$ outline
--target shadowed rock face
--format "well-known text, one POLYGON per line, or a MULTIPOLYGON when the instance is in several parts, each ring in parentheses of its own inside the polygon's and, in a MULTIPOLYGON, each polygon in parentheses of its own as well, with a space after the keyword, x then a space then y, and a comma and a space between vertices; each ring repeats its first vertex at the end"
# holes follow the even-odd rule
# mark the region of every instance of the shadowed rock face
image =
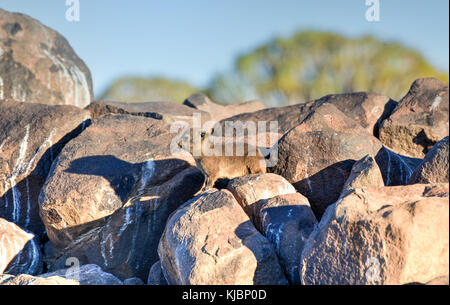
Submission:
POLYGON ((211 190, 201 194, 185 204, 172 214, 167 224, 159 245, 158 251, 164 276, 170 284, 287 284, 278 260, 271 243, 256 230, 248 217, 229 191, 211 190))
POLYGON ((408 181, 408 184, 425 183, 449 183, 449 137, 446 137, 434 145, 432 149, 428 152, 425 158, 416 168, 408 181))
POLYGON ((19 225, 23 228, 41 236, 44 231, 44 227, 39 216, 38 197, 50 169, 52 163, 65 144, 80 133, 89 122, 90 118, 88 111, 71 106, 62 105, 54 106, 30 103, 23 103, 10 100, 2 100, 0 104, 0 216, 19 225))
POLYGON ((338 198, 355 162, 368 154, 375 155, 382 147, 380 142, 374 137, 368 133, 357 123, 345 115, 334 106, 330 104, 325 104, 309 115, 301 124, 294 128, 281 138, 277 145, 279 155, 277 164, 268 170, 287 179, 302 194, 307 197, 317 218, 320 219, 327 206, 335 202, 338 198))
POLYGON ((448 84, 433 78, 427 78, 425 79, 419 79, 414 82, 406 96, 400 101, 394 111, 387 119, 382 122, 380 130, 380 140, 388 147, 396 153, 412 157, 423 158, 436 142, 449 135, 449 89, 448 84))
POLYGON ((18 275, 22 273, 25 273, 33 275, 42 272, 42 260, 40 248, 38 240, 33 234, 26 232, 13 223, 9 222, 4 219, 0 218, 0 274, 4 273, 7 274, 18 275))
POLYGON ((53 30, 43 25, 39 21, 22 14, 8 12, 0 9, 0 100, 9 98, 24 102, 36 102, 46 104, 64 104, 84 107, 90 103, 93 97, 91 73, 82 60, 77 56, 65 38, 53 30))
POLYGON ((78 137, 65 146, 55 163, 43 188, 40 197, 40 215, 46 227, 49 238, 55 247, 64 248, 83 234, 105 223, 105 217, 111 215, 125 204, 132 194, 133 189, 137 192, 153 185, 157 185, 169 180, 179 171, 196 164, 190 155, 171 157, 170 147, 172 135, 167 125, 161 121, 150 118, 128 115, 106 115, 96 120, 78 137))
POLYGON ((448 275, 449 261, 449 211, 448 184, 427 185, 418 184, 409 186, 385 187, 365 187, 348 193, 328 208, 319 224, 311 234, 302 253, 301 260, 300 276, 303 284, 390 284, 425 283, 438 277, 448 275))

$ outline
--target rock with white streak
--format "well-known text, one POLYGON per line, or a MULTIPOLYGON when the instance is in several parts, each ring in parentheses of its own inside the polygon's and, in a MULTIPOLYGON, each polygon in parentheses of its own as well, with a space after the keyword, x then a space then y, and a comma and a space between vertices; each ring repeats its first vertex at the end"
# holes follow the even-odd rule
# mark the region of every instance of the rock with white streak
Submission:
POLYGON ((328 208, 319 224, 311 234, 302 253, 300 275, 303 284, 393 284, 426 283, 432 280, 449 274, 449 184, 416 184, 415 185, 388 187, 366 187, 349 192, 328 208))
POLYGON ((53 105, 62 104, 84 107, 91 102, 93 95, 91 74, 84 62, 79 58, 65 38, 55 31, 45 26, 38 21, 24 14, 13 13, 0 9, 0 100, 9 98, 24 102, 34 102, 53 105))
POLYGON ((132 193, 133 189, 139 190, 153 184, 157 185, 162 182, 169 180, 175 173, 195 164, 191 155, 172 156, 171 149, 171 140, 174 136, 170 131, 169 126, 162 121, 151 118, 123 114, 117 115, 109 114, 101 117, 96 120, 79 136, 66 145, 55 162, 41 193, 39 200, 41 217, 45 225, 49 239, 56 248, 62 249, 90 230, 103 226, 106 222, 106 218, 125 205, 132 193))
POLYGON ((158 250, 164 275, 169 284, 195 285, 200 284, 241 284, 245 285, 258 284, 288 284, 272 245, 267 239, 256 230, 248 217, 229 191, 210 189, 186 203, 171 215, 161 239, 158 250))
POLYGON ((0 101, 0 217, 4 218, 17 224, 21 227, 42 237, 44 227, 39 216, 38 196, 48 174, 52 163, 65 144, 80 133, 89 121, 89 112, 76 107, 62 105, 54 106, 30 103, 23 103, 10 100, 0 101))
POLYGON ((79 266, 77 265, 72 266, 71 268, 58 270, 53 272, 39 275, 40 278, 46 278, 59 277, 78 282, 81 285, 123 285, 122 281, 113 275, 103 271, 98 265, 91 264, 79 266))
POLYGON ((384 183, 387 186, 393 186, 406 185, 408 182, 416 167, 421 163, 422 159, 407 157, 409 156, 400 155, 383 146, 376 155, 375 158, 377 164, 382 174, 384 183))
POLYGON ((227 188, 233 195, 238 202, 251 219, 253 219, 255 214, 254 208, 254 204, 260 200, 265 199, 269 199, 278 195, 291 194, 296 193, 295 188, 284 178, 278 175, 270 173, 264 174, 256 174, 235 178, 228 183, 227 188))
POLYGON ((24 273, 33 275, 41 273, 42 267, 42 258, 38 239, 33 234, 26 232, 13 223, 1 218, 0 219, 0 274, 4 273, 7 274, 18 275, 24 273))
POLYGON ((429 151, 424 159, 415 169, 408 181, 408 184, 425 183, 442 183, 449 182, 449 137, 446 137, 434 145, 432 149, 429 151))
POLYGON ((204 187, 205 178, 201 171, 194 167, 181 168, 177 165, 178 160, 156 160, 155 166, 156 170, 154 176, 148 178, 142 189, 139 184, 122 207, 104 219, 104 223, 94 228, 80 236, 63 249, 56 249, 54 258, 48 260, 50 270, 56 270, 64 267, 68 259, 75 257, 83 264, 95 264, 99 266, 106 272, 110 273, 123 280, 133 277, 138 277, 143 281, 147 280, 150 267, 159 259, 157 251, 158 245, 169 215, 176 210, 179 206, 193 197, 204 187))
POLYGON ((306 197, 298 193, 281 195, 268 199, 262 200, 255 204, 255 217, 254 219, 255 225, 268 239, 273 244, 283 270, 291 284, 300 284, 299 269, 300 257, 305 244, 317 221, 306 197))

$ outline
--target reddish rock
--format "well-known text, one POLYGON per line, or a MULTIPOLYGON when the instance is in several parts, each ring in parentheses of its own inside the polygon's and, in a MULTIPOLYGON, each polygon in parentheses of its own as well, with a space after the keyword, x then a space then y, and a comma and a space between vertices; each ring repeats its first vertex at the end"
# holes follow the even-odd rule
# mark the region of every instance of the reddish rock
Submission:
POLYGON ((334 106, 330 104, 325 104, 313 112, 298 126, 289 131, 278 143, 274 149, 278 149, 278 161, 274 167, 268 170, 284 177, 302 194, 307 197, 315 214, 319 219, 327 207, 338 199, 344 184, 349 176, 353 165, 356 161, 368 154, 375 156, 382 146, 380 142, 357 123, 345 115, 334 106))
POLYGON ((179 121, 188 123, 189 128, 193 126, 193 122, 194 114, 197 114, 203 124, 204 123, 212 119, 209 113, 199 110, 194 109, 185 105, 169 102, 150 102, 128 103, 103 101, 92 102, 86 109, 90 111, 93 118, 97 118, 103 115, 112 113, 115 114, 127 114, 148 117, 161 120, 168 124, 179 121))
POLYGON ((449 183, 449 137, 446 137, 434 145, 432 149, 428 152, 425 158, 415 169, 408 181, 408 184, 412 184, 421 183, 425 184, 434 183, 449 183))
POLYGON ((0 218, 0 274, 4 273, 7 274, 18 275, 24 273, 31 274, 31 275, 40 273, 42 270, 42 264, 41 253, 38 240, 34 235, 23 230, 13 223, 9 222, 4 219, 0 218))
POLYGON ((159 245, 158 251, 164 275, 169 284, 227 284, 231 285, 236 284, 287 284, 273 247, 269 241, 256 230, 250 220, 229 191, 225 190, 221 191, 211 189, 189 201, 172 214, 167 224, 159 245))
POLYGON ((343 187, 343 193, 350 191, 356 188, 360 188, 368 186, 383 187, 384 185, 383 177, 379 168, 373 157, 366 155, 365 157, 355 163, 352 168, 351 172, 348 178, 343 187))
POLYGON ((89 112, 76 107, 63 105, 53 106, 31 103, 23 103, 10 100, 0 101, 0 216, 17 224, 24 229, 29 230, 40 236, 44 235, 44 227, 39 217, 38 197, 53 162, 65 144, 80 133, 89 121, 89 112))
POLYGON ((441 276, 449 276, 449 193, 448 184, 427 185, 417 184, 408 186, 384 187, 365 187, 348 193, 328 208, 319 224, 311 234, 303 250, 301 259, 300 276, 303 284, 341 285, 346 284, 358 285, 365 284, 392 284, 425 283, 441 276))
POLYGON ((406 96, 402 98, 393 112, 387 119, 382 122, 380 130, 380 140, 395 153, 417 158, 423 158, 436 142, 449 135, 449 89, 448 84, 433 78, 417 79, 412 85, 406 96))
POLYGON ((65 38, 55 31, 45 26, 38 21, 23 14, 13 13, 0 9, 0 100, 9 98, 23 102, 36 102, 46 104, 65 104, 84 107, 90 103, 93 97, 91 74, 84 62, 78 57, 65 38))
POLYGON ((267 199, 280 195, 297 193, 295 189, 287 180, 280 176, 271 173, 259 174, 248 175, 231 180, 226 187, 233 195, 237 201, 251 219, 253 219, 255 215, 254 204, 260 200, 267 199))

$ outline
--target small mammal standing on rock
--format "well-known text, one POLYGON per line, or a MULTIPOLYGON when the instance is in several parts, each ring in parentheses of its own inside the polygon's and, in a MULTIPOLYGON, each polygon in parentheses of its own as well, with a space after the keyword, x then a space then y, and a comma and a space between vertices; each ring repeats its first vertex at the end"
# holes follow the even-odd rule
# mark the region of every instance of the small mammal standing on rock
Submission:
MULTIPOLYGON (((257 174, 266 173, 266 161, 264 157, 257 148, 245 143, 238 142, 226 143, 229 145, 233 145, 232 155, 227 156, 225 150, 226 144, 221 141, 219 145, 221 146, 214 148, 220 152, 220 155, 205 155, 202 148, 200 155, 193 154, 193 145, 191 140, 190 147, 190 151, 193 155, 197 166, 206 176, 206 188, 210 188, 215 186, 216 182, 223 179, 225 181, 250 174, 257 174), (243 152, 237 154, 237 147, 243 147, 243 152)), ((201 138, 201 145, 207 147, 210 136, 209 134, 202 133, 201 138)), ((213 149, 213 145, 210 141, 209 144, 212 151, 213 149)))

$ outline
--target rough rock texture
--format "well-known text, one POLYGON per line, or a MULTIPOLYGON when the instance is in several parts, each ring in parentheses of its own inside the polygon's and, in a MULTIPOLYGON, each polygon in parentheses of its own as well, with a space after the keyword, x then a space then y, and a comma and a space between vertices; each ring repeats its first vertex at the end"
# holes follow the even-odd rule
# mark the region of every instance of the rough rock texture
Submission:
POLYGON ((201 194, 185 204, 171 215, 161 239, 158 250, 164 275, 169 284, 287 284, 273 247, 269 241, 256 230, 250 220, 229 191, 225 190, 221 191, 213 189, 201 194))
POLYGON ((449 135, 449 89, 448 84, 433 78, 427 78, 425 79, 419 79, 414 82, 406 96, 402 98, 393 112, 389 117, 381 123, 380 133, 379 137, 383 144, 399 154, 419 158, 423 158, 436 142, 449 135))
POLYGON ((348 178, 343 187, 343 193, 351 190, 357 188, 361 188, 367 186, 384 187, 384 181, 380 170, 377 164, 372 156, 367 155, 355 163, 352 168, 351 172, 348 178))
POLYGON ((95 264, 99 266, 105 271, 113 274, 122 280, 132 277, 139 277, 143 282, 147 280, 150 267, 159 259, 157 251, 159 241, 169 215, 182 204, 196 195, 203 188, 205 180, 203 174, 196 168, 191 166, 183 169, 176 159, 156 161, 154 175, 148 176, 143 188, 141 188, 141 181, 125 203, 111 215, 103 219, 103 224, 99 225, 76 239, 65 248, 61 250, 59 256, 57 251, 55 259, 49 258, 50 271, 64 268, 66 260, 72 257, 77 257, 81 264, 95 264))
POLYGON ((179 121, 185 122, 189 124, 189 127, 192 127, 194 114, 197 114, 201 120, 202 124, 212 119, 209 113, 180 104, 171 102, 150 102, 130 103, 103 101, 92 102, 86 109, 90 111, 93 118, 97 118, 103 115, 111 113, 120 114, 129 114, 139 116, 149 117, 162 120, 168 124, 179 121))
POLYGON ((267 199, 280 195, 297 193, 296 192, 295 188, 284 178, 278 175, 270 173, 260 174, 249 175, 233 179, 228 183, 227 188, 232 194, 250 218, 253 219, 255 215, 254 204, 260 200, 267 199))
POLYGON ((90 264, 77 267, 70 267, 72 268, 58 270, 53 272, 39 275, 39 277, 44 278, 50 278, 55 277, 65 278, 69 280, 73 280, 77 282, 82 285, 122 285, 123 283, 116 277, 108 273, 103 271, 99 266, 93 264, 90 264))
POLYGON ((389 149, 383 146, 380 150, 375 157, 375 159, 381 171, 385 185, 390 186, 406 185, 412 174, 415 168, 419 165, 422 160, 417 158, 412 158, 405 156, 400 155, 395 153, 389 149))
POLYGON ((353 92, 355 93, 335 94, 327 95, 315 101, 320 105, 327 103, 332 104, 342 112, 357 122, 369 133, 375 136, 378 136, 379 130, 379 124, 392 113, 397 104, 397 102, 386 96, 377 93, 359 92, 353 92))
POLYGON ((371 135, 356 122, 345 115, 334 106, 330 104, 325 104, 313 112, 298 126, 289 131, 277 144, 278 154, 278 162, 270 171, 286 178, 302 194, 307 197, 316 216, 320 219, 327 206, 336 201, 338 198, 355 162, 368 154, 375 156, 382 146, 379 141, 371 135))
POLYGON ((383 187, 369 187, 357 189, 343 197, 336 203, 328 208, 317 228, 311 234, 302 253, 300 275, 303 284, 404 284, 416 282, 425 283, 437 277, 449 275, 449 205, 448 184, 434 185, 417 184, 409 186, 383 187))
MULTIPOLYGON (((273 121, 278 122, 277 140, 291 129, 297 126, 315 110, 327 104, 331 104, 361 125, 369 133, 373 135, 378 135, 378 127, 381 121, 385 119, 392 111, 397 103, 388 97, 374 93, 356 92, 357 93, 338 94, 328 95, 316 100, 306 103, 282 107, 262 109, 258 111, 238 115, 226 119, 221 122, 222 129, 225 129, 225 122, 241 122, 245 124, 253 121, 256 125, 258 122, 270 122, 273 121)), ((267 133, 266 137, 269 138, 271 134, 268 132, 270 129, 269 123, 267 123, 265 129, 261 128, 256 131, 259 133, 267 133)), ((264 142, 260 146, 266 146, 264 142)), ((268 143, 269 139, 265 141, 268 143)))
POLYGON ((167 285, 167 282, 165 278, 164 277, 161 267, 161 263, 162 262, 158 261, 157 262, 153 264, 150 270, 148 279, 147 284, 148 285, 167 285))
POLYGON ((127 200, 133 188, 145 188, 150 179, 154 182, 162 182, 168 180, 177 171, 189 166, 189 162, 195 164, 192 157, 186 156, 186 160, 176 157, 171 158, 170 147, 171 135, 168 126, 159 120, 129 115, 107 115, 98 119, 79 136, 64 147, 54 164, 39 199, 41 216, 46 228, 50 241, 58 248, 63 248, 83 234, 105 223, 105 218, 121 208, 127 200))
POLYGON ((41 253, 38 240, 33 234, 26 232, 13 223, 9 222, 4 219, 0 218, 0 274, 4 273, 16 275, 25 273, 34 275, 40 273, 42 269, 42 262, 41 253))
POLYGON ((43 234, 44 227, 39 217, 38 196, 47 176, 54 158, 58 155, 64 144, 81 132, 89 120, 89 112, 70 106, 52 106, 40 104, 18 102, 10 100, 0 101, 0 216, 17 224, 23 228, 31 231, 39 235, 43 234))
POLYGON ((305 243, 317 222, 316 218, 312 210, 306 197, 298 193, 281 195, 268 199, 260 200, 255 206, 257 207, 254 219, 255 225, 269 240, 273 244, 285 274, 291 284, 300 284, 299 267, 300 257, 305 243))
POLYGON ((23 14, 13 13, 0 9, 0 100, 9 98, 23 102, 36 102, 46 104, 65 104, 84 107, 90 103, 93 97, 91 73, 82 60, 77 56, 65 38, 53 30, 43 25, 38 21, 23 14))
POLYGON ((236 105, 231 105, 225 106, 215 103, 209 99, 206 95, 197 93, 192 95, 185 100, 183 104, 192 108, 200 110, 206 112, 210 114, 212 119, 218 122, 224 119, 238 115, 243 113, 247 113, 256 111, 266 108, 261 102, 256 100, 236 105))
POLYGON ((427 154, 425 158, 416 168, 408 180, 408 184, 412 184, 421 183, 425 184, 434 183, 442 183, 449 182, 449 137, 447 137, 436 143, 433 147, 427 154))
POLYGON ((58 285, 80 285, 80 283, 74 280, 64 278, 55 276, 47 278, 44 278, 36 276, 32 276, 27 274, 23 274, 16 276, 3 274, 2 276, 0 273, 0 285, 58 285))

